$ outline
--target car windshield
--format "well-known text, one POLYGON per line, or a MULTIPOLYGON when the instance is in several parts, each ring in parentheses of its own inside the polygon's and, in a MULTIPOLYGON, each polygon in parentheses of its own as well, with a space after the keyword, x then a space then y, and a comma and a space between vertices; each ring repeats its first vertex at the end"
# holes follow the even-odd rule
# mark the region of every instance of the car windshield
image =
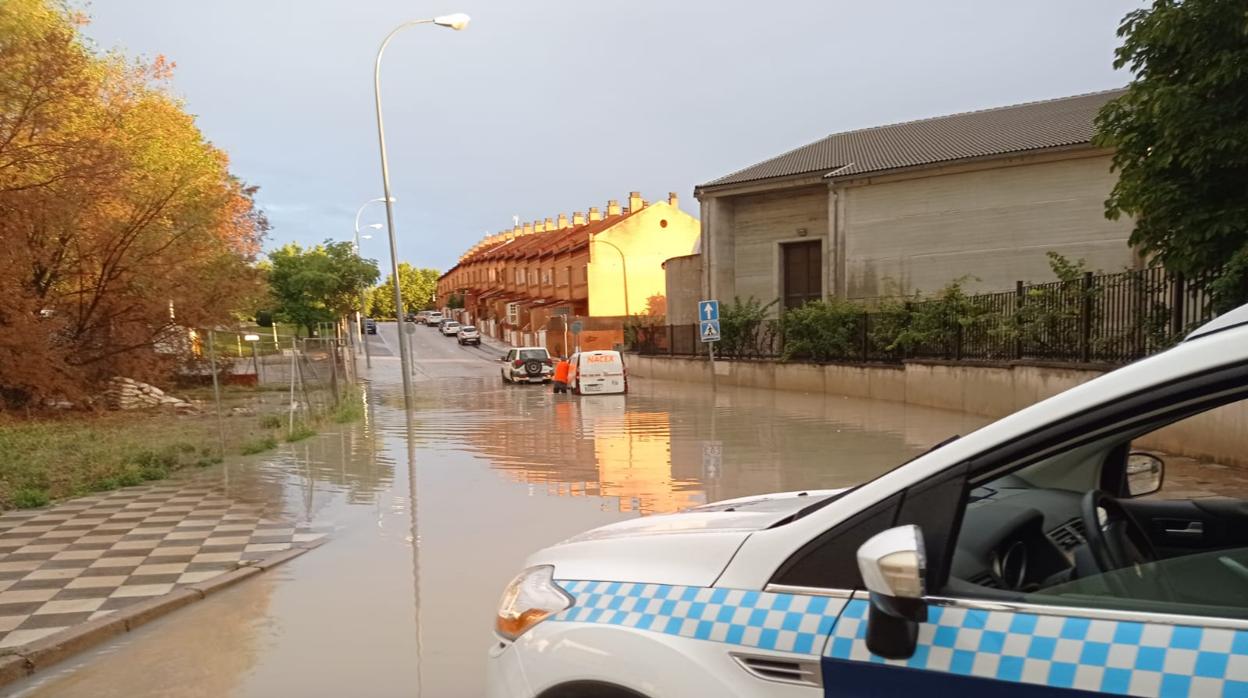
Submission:
POLYGON ((520 350, 519 355, 520 359, 525 360, 535 359, 542 360, 548 358, 548 354, 546 350, 538 349, 529 349, 527 350, 520 350))

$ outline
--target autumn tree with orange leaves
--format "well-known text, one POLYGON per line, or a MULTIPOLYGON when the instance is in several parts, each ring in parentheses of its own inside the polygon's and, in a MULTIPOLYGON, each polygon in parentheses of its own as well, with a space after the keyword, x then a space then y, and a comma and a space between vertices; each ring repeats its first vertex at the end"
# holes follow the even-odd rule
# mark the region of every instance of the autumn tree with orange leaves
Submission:
POLYGON ((263 289, 254 261, 267 225, 252 199, 254 190, 230 175, 226 154, 208 143, 184 108, 166 89, 172 65, 162 58, 138 63, 115 53, 99 54, 85 45, 78 31, 82 18, 55 0, 3 0, 0 4, 0 405, 16 406, 51 397, 81 398, 115 374, 152 379, 171 369, 171 354, 159 350, 185 340, 186 329, 228 322, 233 312, 250 305, 263 289))

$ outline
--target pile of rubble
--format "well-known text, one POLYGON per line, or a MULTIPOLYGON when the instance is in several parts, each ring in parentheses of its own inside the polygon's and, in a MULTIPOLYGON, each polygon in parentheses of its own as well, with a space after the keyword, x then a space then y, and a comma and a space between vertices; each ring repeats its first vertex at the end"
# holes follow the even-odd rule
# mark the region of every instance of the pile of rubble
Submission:
POLYGON ((181 412, 195 411, 196 407, 190 402, 167 394, 155 386, 125 377, 116 377, 110 380, 104 395, 106 404, 110 409, 129 410, 162 407, 181 412))

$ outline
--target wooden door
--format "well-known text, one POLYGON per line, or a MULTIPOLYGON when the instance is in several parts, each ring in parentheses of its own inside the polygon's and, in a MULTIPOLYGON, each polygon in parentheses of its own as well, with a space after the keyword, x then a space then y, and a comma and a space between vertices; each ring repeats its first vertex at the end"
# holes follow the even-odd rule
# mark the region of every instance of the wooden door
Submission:
POLYGON ((782 244, 782 271, 783 305, 785 309, 795 308, 809 302, 822 299, 822 274, 821 243, 820 239, 795 243, 782 244))

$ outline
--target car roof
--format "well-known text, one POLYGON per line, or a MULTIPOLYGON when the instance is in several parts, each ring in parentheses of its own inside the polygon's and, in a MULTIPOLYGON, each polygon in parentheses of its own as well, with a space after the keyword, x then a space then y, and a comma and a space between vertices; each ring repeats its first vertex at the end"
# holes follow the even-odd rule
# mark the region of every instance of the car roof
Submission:
POLYGON ((1248 304, 1244 304, 1215 318, 1196 329, 1187 336, 1184 341, 1188 341, 1242 325, 1248 325, 1248 304))

